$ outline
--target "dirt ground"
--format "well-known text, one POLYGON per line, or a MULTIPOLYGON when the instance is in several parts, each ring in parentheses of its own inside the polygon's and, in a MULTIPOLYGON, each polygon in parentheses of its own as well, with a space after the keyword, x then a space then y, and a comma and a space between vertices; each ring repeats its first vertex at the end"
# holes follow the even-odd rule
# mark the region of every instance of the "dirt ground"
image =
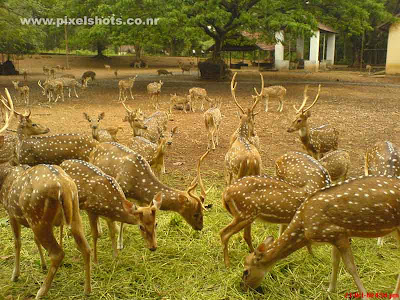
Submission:
MULTIPOLYGON (((363 171, 363 156, 366 148, 378 141, 388 140, 400 146, 399 105, 400 77, 371 78, 363 72, 336 70, 314 73, 307 73, 301 70, 288 72, 263 72, 266 86, 279 83, 287 88, 287 93, 282 114, 276 111, 278 104, 276 99, 270 100, 270 111, 266 113, 263 109, 263 104, 258 106, 259 113, 256 118, 256 130, 260 138, 262 162, 265 172, 272 174, 274 167, 274 161, 286 152, 293 150, 302 151, 302 146, 297 133, 288 133, 287 129, 294 118, 293 104, 300 105, 302 101, 304 85, 310 84, 309 92, 310 100, 314 98, 318 83, 323 84, 319 102, 312 108, 312 115, 309 120, 312 126, 318 126, 329 123, 339 130, 339 148, 347 150, 350 154, 352 163, 350 175, 361 175, 363 171)), ((161 108, 166 111, 169 106, 169 95, 173 93, 186 94, 191 87, 205 87, 210 97, 222 97, 222 108, 223 120, 220 130, 220 146, 210 154, 202 168, 206 174, 214 174, 222 180, 224 168, 224 156, 228 149, 229 138, 238 125, 237 108, 231 96, 229 81, 211 82, 198 79, 197 69, 183 75, 177 67, 177 60, 196 61, 196 59, 150 57, 145 59, 149 64, 149 68, 139 70, 128 67, 132 57, 119 57, 104 61, 99 61, 89 57, 71 57, 71 70, 57 72, 57 75, 72 73, 79 79, 84 71, 93 70, 97 74, 95 82, 89 82, 89 88, 85 90, 78 90, 79 98, 69 98, 66 92, 65 102, 51 103, 46 107, 47 102, 37 84, 38 79, 44 81, 42 66, 65 65, 65 58, 61 56, 36 56, 18 61, 17 67, 28 71, 28 82, 31 92, 30 98, 35 104, 31 107, 32 119, 50 128, 51 134, 62 133, 78 133, 91 134, 88 123, 83 117, 83 111, 93 115, 105 111, 105 118, 102 122, 104 127, 120 126, 124 129, 118 133, 119 141, 124 144, 128 143, 132 133, 129 124, 122 122, 126 110, 118 102, 118 80, 138 74, 133 90, 135 100, 128 99, 127 104, 132 108, 140 108, 148 115, 154 112, 146 91, 147 84, 160 79, 164 81, 161 96, 161 108), (173 76, 158 76, 156 71, 160 66, 173 72, 173 76), (104 68, 104 63, 111 65, 111 71, 104 68), (118 69, 118 79, 113 75, 116 68, 118 69)), ((197 158, 206 151, 207 139, 202 112, 187 113, 175 111, 168 127, 178 126, 178 131, 168 151, 166 162, 167 173, 173 171, 193 175, 197 158)), ((238 71, 237 79, 238 83, 237 96, 240 103, 243 107, 251 106, 253 87, 260 88, 260 78, 256 68, 249 67, 238 71)), ((4 88, 9 88, 14 98, 18 98, 10 80, 23 80, 22 76, 0 76, 0 92, 4 93, 4 88)), ((17 124, 15 118, 9 129, 15 129, 17 124)), ((26 108, 22 105, 17 105, 17 109, 22 111, 26 108)))

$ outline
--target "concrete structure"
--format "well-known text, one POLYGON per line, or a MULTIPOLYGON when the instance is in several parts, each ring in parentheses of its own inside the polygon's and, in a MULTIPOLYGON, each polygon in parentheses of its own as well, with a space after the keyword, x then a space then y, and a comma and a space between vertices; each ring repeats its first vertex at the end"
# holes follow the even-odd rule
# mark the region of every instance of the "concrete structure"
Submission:
MULTIPOLYGON (((387 49, 386 68, 386 74, 400 74, 400 21, 392 24, 386 23, 377 27, 380 29, 389 32, 388 39, 387 49)), ((395 16, 400 18, 400 13, 395 16)))
POLYGON ((275 45, 275 68, 278 70, 289 70, 289 60, 285 60, 284 57, 284 47, 282 43, 284 40, 284 35, 283 31, 280 31, 275 33, 275 40, 276 38, 277 42, 275 45))

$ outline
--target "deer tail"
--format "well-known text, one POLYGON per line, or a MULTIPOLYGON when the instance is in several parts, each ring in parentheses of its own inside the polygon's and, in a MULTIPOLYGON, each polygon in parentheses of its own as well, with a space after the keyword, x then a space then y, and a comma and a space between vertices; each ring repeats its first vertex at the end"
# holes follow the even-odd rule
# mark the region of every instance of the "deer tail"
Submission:
POLYGON ((59 184, 58 200, 59 200, 62 206, 63 214, 64 224, 71 225, 73 214, 73 201, 77 198, 77 194, 76 189, 68 188, 64 187, 63 185, 59 184))
POLYGON ((258 175, 260 175, 260 165, 258 161, 254 158, 248 158, 244 160, 243 160, 240 165, 238 174, 238 178, 241 178, 245 176, 258 175))

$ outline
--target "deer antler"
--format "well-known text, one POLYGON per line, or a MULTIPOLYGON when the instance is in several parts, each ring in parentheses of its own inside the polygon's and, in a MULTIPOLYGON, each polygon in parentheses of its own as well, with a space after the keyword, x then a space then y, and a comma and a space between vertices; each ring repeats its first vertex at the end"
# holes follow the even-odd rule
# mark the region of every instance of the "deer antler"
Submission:
POLYGON ((12 118, 14 111, 13 101, 12 101, 11 97, 7 88, 5 90, 7 97, 8 101, 2 96, 1 102, 10 110, 10 113, 6 112, 5 121, 5 125, 0 129, 0 133, 6 130, 9 125, 10 121, 12 118), (9 106, 8 107, 4 101, 4 100, 8 102, 9 106))
POLYGON ((319 98, 321 88, 321 84, 319 84, 318 89, 317 95, 316 96, 313 102, 310 106, 305 109, 304 108, 308 99, 307 93, 308 89, 309 86, 307 85, 305 86, 304 93, 304 99, 302 104, 298 110, 295 106, 295 105, 293 106, 296 111, 296 113, 300 113, 300 112, 304 113, 313 107, 313 106, 317 101, 319 98))
POLYGON ((201 199, 203 203, 206 197, 206 196, 211 189, 211 186, 206 192, 204 185, 204 184, 201 177, 200 167, 201 163, 208 154, 209 154, 210 150, 206 150, 208 151, 199 159, 197 169, 197 177, 198 181, 201 191, 201 199))
POLYGON ((260 71, 259 75, 260 73, 261 81, 261 91, 262 92, 258 93, 255 87, 254 89, 257 95, 256 99, 253 104, 253 105, 250 110, 252 113, 254 117, 255 114, 253 113, 254 109, 258 103, 261 98, 264 88, 264 80, 262 75, 260 71))
POLYGON ((316 96, 312 104, 307 108, 302 111, 305 112, 311 109, 318 100, 320 95, 321 85, 322 84, 319 84, 318 89, 317 95, 316 96))
POLYGON ((245 112, 243 108, 241 107, 236 98, 236 92, 237 82, 235 82, 235 78, 236 78, 237 73, 236 71, 232 78, 231 85, 231 93, 234 100, 236 104, 243 114, 245 114, 245 112))
POLYGON ((129 107, 126 106, 124 102, 125 102, 125 100, 121 102, 124 107, 128 113, 132 113, 132 112, 131 108, 130 110, 129 107))
POLYGON ((0 99, 3 105, 9 110, 11 114, 14 113, 21 116, 28 117, 31 115, 31 111, 29 108, 29 111, 24 114, 20 113, 15 110, 13 105, 8 106, 7 103, 7 101, 10 105, 10 100, 12 104, 12 102, 11 97, 8 91, 8 89, 6 89, 6 93, 8 100, 2 95, 1 94, 1 99, 0 99))

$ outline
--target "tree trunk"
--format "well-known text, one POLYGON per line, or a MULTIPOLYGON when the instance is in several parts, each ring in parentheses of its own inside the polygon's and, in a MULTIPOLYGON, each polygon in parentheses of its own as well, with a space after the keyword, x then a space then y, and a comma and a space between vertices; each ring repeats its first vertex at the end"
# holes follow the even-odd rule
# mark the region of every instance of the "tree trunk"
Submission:
POLYGON ((213 58, 214 60, 218 60, 221 59, 221 54, 223 43, 223 37, 221 37, 216 39, 215 38, 215 42, 213 54, 213 58))
POLYGON ((65 40, 66 46, 65 44, 66 48, 66 68, 67 70, 71 69, 69 67, 69 58, 68 54, 69 56, 68 41, 67 26, 65 23, 64 28, 65 40))
POLYGON ((135 44, 134 46, 135 52, 135 61, 140 61, 141 59, 141 52, 142 48, 139 44, 135 44))

